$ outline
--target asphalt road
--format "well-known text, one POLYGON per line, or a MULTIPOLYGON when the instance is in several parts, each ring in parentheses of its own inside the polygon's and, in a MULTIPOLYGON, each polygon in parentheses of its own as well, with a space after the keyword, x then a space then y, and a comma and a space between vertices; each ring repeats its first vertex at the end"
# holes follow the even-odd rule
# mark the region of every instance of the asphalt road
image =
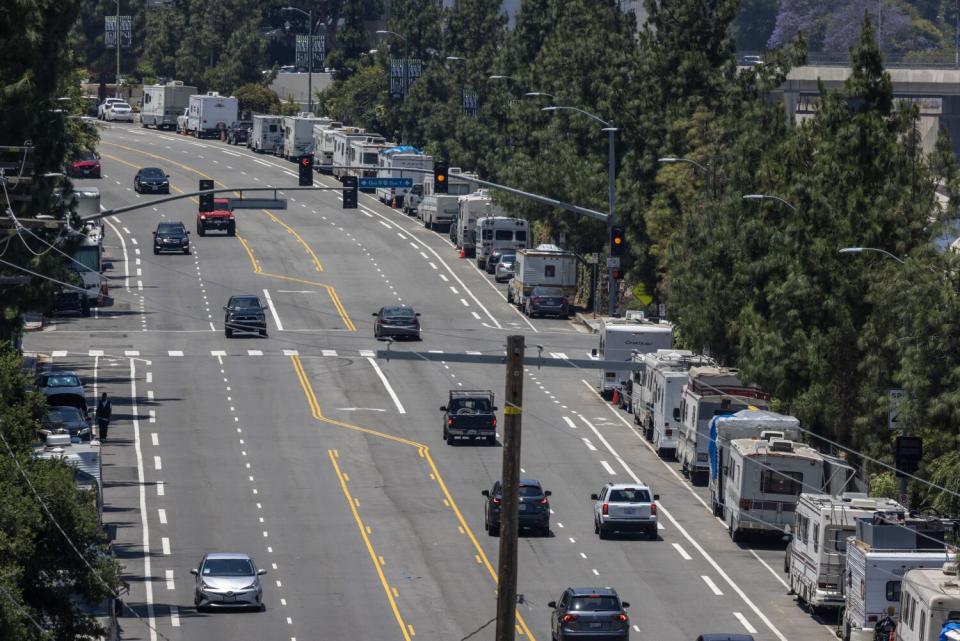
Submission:
MULTIPOLYGON (((63 319, 26 338, 25 347, 51 355, 55 367, 78 369, 92 393, 105 390, 114 398, 115 418, 105 450, 105 521, 118 526, 116 547, 131 585, 129 602, 157 631, 128 615, 123 618, 123 639, 443 639, 491 640, 498 541, 484 532, 481 492, 500 475, 500 446, 447 446, 442 442, 440 411, 450 388, 488 388, 503 396, 503 366, 446 362, 443 353, 501 354, 508 334, 525 333, 529 356, 542 344, 543 359, 583 358, 598 338, 566 320, 526 320, 504 301, 505 288, 457 256, 446 239, 362 193, 358 210, 342 210, 337 191, 289 192, 287 211, 237 210, 237 237, 191 235, 192 255, 153 255, 150 235, 159 220, 182 220, 192 231, 197 203, 186 200, 107 218, 106 248, 113 305, 86 319, 63 319), (191 568, 210 550, 247 551, 265 569, 265 612, 195 612, 191 568), (421 361, 375 359, 371 312, 398 301, 422 313, 423 342, 392 344, 391 348, 429 354, 421 361), (270 302, 269 337, 224 338, 221 306, 234 293, 255 293, 270 302)), ((749 632, 764 640, 828 639, 833 634, 788 596, 782 571, 783 545, 775 541, 735 545, 708 509, 702 488, 690 488, 672 463, 659 460, 626 416, 594 393, 595 371, 530 366, 524 379, 523 472, 553 491, 550 537, 523 535, 520 546, 518 639, 550 639, 548 606, 568 586, 611 586, 628 602, 634 638, 679 641, 707 632, 749 632), (645 481, 661 496, 659 539, 641 537, 599 541, 593 532, 590 495, 608 481, 645 481)), ((296 165, 215 142, 120 125, 103 129, 100 150, 105 177, 98 181, 106 208, 152 200, 131 191, 137 168, 156 165, 169 172, 174 192, 196 191, 198 178, 213 178, 219 187, 294 186, 296 165)))

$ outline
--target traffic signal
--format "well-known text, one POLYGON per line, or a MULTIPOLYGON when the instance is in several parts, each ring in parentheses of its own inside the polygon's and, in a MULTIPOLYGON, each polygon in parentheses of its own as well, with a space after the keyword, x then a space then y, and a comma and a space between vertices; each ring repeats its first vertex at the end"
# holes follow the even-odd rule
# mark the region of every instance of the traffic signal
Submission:
POLYGON ((610 255, 616 257, 623 256, 625 251, 625 245, 624 226, 612 226, 610 234, 610 255))
POLYGON ((896 438, 894 450, 895 460, 896 476, 901 478, 907 474, 914 474, 919 468, 919 464, 923 458, 923 446, 922 439, 917 437, 900 436, 896 438))
POLYGON ((434 192, 438 194, 448 194, 448 166, 445 164, 436 164, 434 168, 434 192))
POLYGON ((308 154, 301 157, 299 161, 299 186, 313 186, 313 165, 314 159, 312 154, 308 154))
POLYGON ((358 206, 358 180, 356 176, 344 176, 342 179, 343 190, 342 195, 342 205, 344 209, 356 209, 358 206))
POLYGON ((615 268, 611 270, 611 277, 615 280, 621 280, 623 277, 623 270, 619 268, 615 268))
MULTIPOLYGON (((199 212, 210 212, 214 211, 214 193, 206 193, 199 196, 199 212)), ((214 189, 214 180, 202 179, 199 182, 199 187, 198 191, 206 191, 214 189)))

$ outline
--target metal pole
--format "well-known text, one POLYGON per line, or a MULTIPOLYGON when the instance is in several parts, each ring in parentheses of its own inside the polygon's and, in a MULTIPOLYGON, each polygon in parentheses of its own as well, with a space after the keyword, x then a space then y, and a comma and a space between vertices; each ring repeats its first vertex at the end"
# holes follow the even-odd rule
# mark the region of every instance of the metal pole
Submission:
MULTIPOLYGON (((609 130, 608 133, 609 147, 608 154, 608 212, 607 221, 608 239, 614 225, 615 215, 615 199, 616 195, 615 180, 616 163, 615 156, 615 130, 613 120, 607 126, 609 130)), ((610 316, 617 316, 617 293, 618 285, 616 281, 613 277, 613 269, 611 266, 608 270, 608 279, 609 283, 608 292, 609 299, 608 304, 608 311, 610 316)))
POLYGON ((312 18, 313 12, 311 8, 308 14, 309 25, 308 30, 308 111, 312 117, 313 114, 312 103, 312 74, 313 52, 313 20, 312 18))
MULTIPOLYGON (((403 37, 404 47, 403 85, 403 100, 405 103, 409 87, 409 73, 408 42, 406 36, 403 37)), ((406 143, 405 134, 405 126, 401 134, 401 141, 404 145, 406 143)))
POLYGON ((121 45, 120 40, 120 0, 117 0, 116 27, 115 36, 116 58, 116 97, 120 98, 120 49, 121 45))
POLYGON ((499 553, 497 602, 496 641, 514 641, 516 628, 516 610, 519 504, 518 496, 520 465, 522 392, 523 384, 524 336, 512 335, 507 338, 506 379, 505 387, 503 443, 501 523, 499 553))

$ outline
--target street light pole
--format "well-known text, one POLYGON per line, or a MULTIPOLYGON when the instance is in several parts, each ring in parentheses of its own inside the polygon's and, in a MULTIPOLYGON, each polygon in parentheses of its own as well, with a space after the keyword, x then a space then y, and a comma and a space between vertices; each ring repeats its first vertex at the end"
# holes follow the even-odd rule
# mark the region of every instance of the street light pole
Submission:
POLYGON ((116 4, 117 6, 115 32, 116 62, 116 75, 115 79, 116 85, 116 97, 120 99, 120 83, 121 79, 120 72, 120 56, 121 40, 120 35, 121 31, 120 24, 120 0, 117 0, 116 4))
POLYGON ((704 173, 704 189, 706 197, 716 196, 713 171, 709 162, 705 165, 691 159, 686 158, 669 156, 659 158, 657 162, 671 164, 681 163, 688 164, 695 167, 704 173))
MULTIPOLYGON (((404 101, 406 100, 406 95, 409 85, 409 43, 407 37, 399 33, 388 30, 378 30, 374 33, 378 35, 391 35, 400 38, 404 44, 404 55, 402 77, 402 89, 401 93, 404 101)), ((405 136, 405 128, 401 133, 401 143, 406 143, 405 136)))
MULTIPOLYGON (((795 212, 798 211, 796 207, 782 198, 774 195, 760 194, 747 194, 742 196, 742 200, 756 201, 771 200, 778 202, 786 206, 795 212)), ((840 251, 843 253, 850 253, 848 252, 840 251)))
POLYGON ((312 102, 312 82, 313 46, 313 21, 312 17, 313 13, 313 9, 311 8, 308 13, 308 20, 309 24, 308 29, 308 110, 312 118, 313 115, 312 102))

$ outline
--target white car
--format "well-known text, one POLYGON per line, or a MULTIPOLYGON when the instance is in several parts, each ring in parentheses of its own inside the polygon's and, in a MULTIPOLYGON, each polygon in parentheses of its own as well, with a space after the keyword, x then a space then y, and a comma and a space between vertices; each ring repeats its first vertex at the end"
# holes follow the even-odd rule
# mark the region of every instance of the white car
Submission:
POLYGON ((133 111, 129 104, 125 102, 113 102, 105 111, 105 120, 113 122, 117 121, 128 122, 133 122, 133 111))
POLYGON ((650 488, 641 484, 623 483, 619 484, 609 483, 604 486, 599 494, 592 494, 591 498, 594 502, 594 513, 595 531, 601 539, 605 538, 612 532, 644 532, 652 539, 657 539, 657 502, 660 496, 652 494, 650 488))
POLYGON ((97 116, 99 120, 104 120, 106 116, 106 112, 112 104, 121 102, 125 102, 120 98, 106 98, 103 103, 98 106, 98 111, 97 116))

